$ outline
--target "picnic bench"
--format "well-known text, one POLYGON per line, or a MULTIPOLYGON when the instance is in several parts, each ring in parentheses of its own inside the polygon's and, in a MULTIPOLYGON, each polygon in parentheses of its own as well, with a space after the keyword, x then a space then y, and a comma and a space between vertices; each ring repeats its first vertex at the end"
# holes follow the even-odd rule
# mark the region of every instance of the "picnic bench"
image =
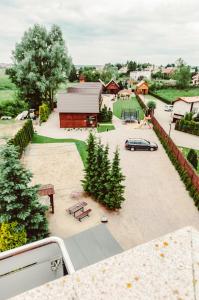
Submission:
POLYGON ((84 211, 81 213, 75 216, 75 218, 79 220, 80 222, 84 217, 88 216, 89 218, 89 214, 91 211, 91 209, 87 209, 89 210, 84 211))
POLYGON ((69 214, 73 214, 75 218, 75 214, 79 211, 80 211, 84 212, 84 208, 87 204, 87 203, 83 201, 84 202, 80 202, 73 206, 67 209, 67 212, 68 210, 69 214))

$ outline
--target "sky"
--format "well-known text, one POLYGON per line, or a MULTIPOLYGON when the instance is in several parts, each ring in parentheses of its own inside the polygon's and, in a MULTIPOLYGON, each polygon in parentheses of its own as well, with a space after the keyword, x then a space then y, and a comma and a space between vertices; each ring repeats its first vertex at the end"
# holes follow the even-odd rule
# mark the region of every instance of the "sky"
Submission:
POLYGON ((180 56, 190 65, 199 65, 199 0, 96 0, 0 0, 0 62, 11 63, 11 53, 14 49, 17 42, 19 42, 25 31, 36 23, 44 25, 49 29, 53 23, 60 26, 69 52, 75 64, 95 64, 99 65, 110 62, 115 63, 120 62, 124 63, 128 60, 134 60, 138 62, 149 62, 160 65, 175 62, 180 56))

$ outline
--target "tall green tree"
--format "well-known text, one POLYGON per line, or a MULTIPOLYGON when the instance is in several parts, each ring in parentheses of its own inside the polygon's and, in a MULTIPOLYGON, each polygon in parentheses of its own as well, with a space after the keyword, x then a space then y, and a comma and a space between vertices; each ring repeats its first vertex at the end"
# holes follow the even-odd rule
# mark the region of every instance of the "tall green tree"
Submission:
POLYGON ((85 173, 84 179, 82 181, 82 185, 85 192, 92 194, 93 190, 93 186, 95 182, 96 164, 96 140, 94 135, 90 132, 87 142, 87 153, 86 166, 84 171, 85 173))
POLYGON ((184 61, 180 58, 176 61, 177 69, 174 74, 174 76, 173 76, 176 81, 177 87, 181 89, 185 89, 189 87, 191 79, 191 74, 190 67, 186 65, 184 61))
POLYGON ((69 75, 71 63, 71 59, 68 55, 67 51, 61 30, 58 26, 54 25, 48 33, 45 27, 37 24, 25 32, 20 42, 16 44, 15 50, 12 52, 13 66, 7 70, 7 73, 10 77, 13 83, 16 85, 20 92, 21 97, 29 103, 31 107, 36 108, 43 102, 47 102, 52 109, 53 107, 53 102, 55 94, 60 84, 64 82, 69 75))
POLYGON ((77 81, 78 79, 77 75, 77 71, 74 64, 72 64, 71 70, 69 76, 68 75, 68 80, 71 82, 77 81))
POLYGON ((104 200, 106 196, 109 191, 109 184, 111 180, 111 164, 108 156, 109 152, 109 148, 107 144, 106 146, 102 153, 103 155, 102 162, 100 166, 100 175, 98 178, 98 182, 99 188, 97 196, 100 202, 104 204, 104 200))
POLYGON ((104 156, 104 148, 100 141, 99 141, 96 146, 96 151, 94 164, 95 168, 94 175, 93 174, 92 190, 91 194, 98 200, 99 200, 99 196, 101 192, 101 181, 102 171, 101 167, 103 162, 104 156))
POLYGON ((111 172, 110 174, 111 178, 109 182, 109 186, 107 194, 105 195, 104 202, 108 208, 109 207, 111 209, 120 209, 121 207, 122 202, 125 200, 124 195, 124 190, 125 188, 123 184, 121 183, 124 181, 125 177, 122 173, 120 165, 120 162, 118 149, 117 148, 114 154, 114 158, 112 163, 111 172))
POLYGON ((20 230, 20 226, 22 231, 24 228, 27 234, 27 238, 28 242, 35 241, 44 238, 48 236, 48 225, 47 220, 45 215, 47 207, 40 204, 38 198, 38 185, 32 186, 30 185, 32 174, 21 165, 19 158, 19 153, 14 145, 7 145, 1 150, 0 157, 0 191, 1 189, 0 198, 0 223, 6 223, 17 222, 20 230))

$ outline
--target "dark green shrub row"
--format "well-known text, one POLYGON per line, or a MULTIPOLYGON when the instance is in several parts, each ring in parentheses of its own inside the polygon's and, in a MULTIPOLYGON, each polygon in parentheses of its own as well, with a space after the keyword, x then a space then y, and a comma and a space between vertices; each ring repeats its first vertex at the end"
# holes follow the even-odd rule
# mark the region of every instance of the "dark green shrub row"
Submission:
POLYGON ((162 101, 167 104, 172 104, 170 100, 169 102, 169 100, 158 95, 150 90, 149 89, 149 94, 162 101))
POLYGON ((190 196, 192 197, 197 208, 199 209, 199 193, 195 187, 192 183, 191 179, 185 169, 184 169, 176 158, 172 151, 170 150, 168 145, 166 141, 164 140, 156 126, 154 126, 154 130, 156 133, 168 156, 179 174, 179 175, 181 179, 184 183, 186 187, 186 188, 189 192, 190 196))
POLYGON ((184 118, 176 122, 175 129, 181 131, 192 134, 197 135, 199 136, 199 122, 196 122, 192 120, 191 121, 187 120, 184 118))
POLYGON ((32 139, 34 132, 32 121, 33 120, 27 120, 24 125, 16 134, 13 138, 8 141, 9 144, 12 144, 18 147, 19 152, 20 156, 21 156, 26 147, 32 139))

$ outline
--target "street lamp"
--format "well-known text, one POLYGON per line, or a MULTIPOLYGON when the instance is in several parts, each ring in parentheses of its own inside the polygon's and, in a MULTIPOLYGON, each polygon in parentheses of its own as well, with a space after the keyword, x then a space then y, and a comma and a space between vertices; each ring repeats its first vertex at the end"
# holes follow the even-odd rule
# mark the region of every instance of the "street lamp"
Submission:
POLYGON ((170 137, 172 125, 172 114, 171 112, 169 123, 169 131, 168 136, 170 137))

